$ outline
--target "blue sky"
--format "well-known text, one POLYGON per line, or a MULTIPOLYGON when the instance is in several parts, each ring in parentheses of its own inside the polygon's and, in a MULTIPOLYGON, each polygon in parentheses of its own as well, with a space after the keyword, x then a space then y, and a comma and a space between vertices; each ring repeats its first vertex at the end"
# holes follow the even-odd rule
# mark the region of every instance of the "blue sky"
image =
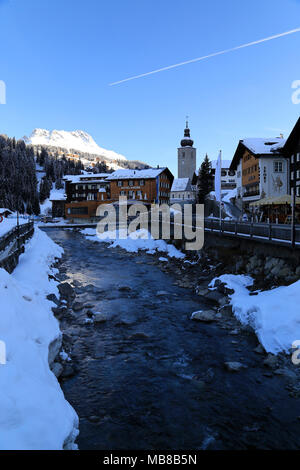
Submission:
POLYGON ((82 129, 91 134, 99 145, 124 154, 127 158, 143 160, 152 165, 166 165, 177 175, 177 148, 183 133, 186 115, 190 116, 191 133, 197 148, 197 160, 199 165, 206 152, 212 160, 217 157, 219 149, 223 149, 223 158, 231 159, 239 139, 245 137, 265 137, 276 136, 282 131, 285 135, 290 131, 300 114, 300 106, 291 103, 292 81, 300 79, 300 33, 164 72, 115 86, 108 86, 111 82, 293 29, 300 26, 300 0, 209 0, 180 1, 176 0, 84 0, 0 0, 0 79, 5 81, 7 88, 7 105, 0 105, 0 132, 20 138, 31 133, 34 127, 69 130, 82 129))

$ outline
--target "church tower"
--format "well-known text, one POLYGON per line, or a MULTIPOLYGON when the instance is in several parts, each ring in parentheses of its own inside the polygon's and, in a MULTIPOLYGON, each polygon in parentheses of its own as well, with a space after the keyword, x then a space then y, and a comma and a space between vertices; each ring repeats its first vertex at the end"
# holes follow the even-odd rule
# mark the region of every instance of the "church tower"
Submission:
POLYGON ((193 147, 193 141, 190 137, 190 130, 188 126, 188 121, 186 121, 186 127, 184 130, 184 137, 181 141, 181 147, 178 148, 178 178, 188 178, 193 179, 193 176, 196 171, 196 148, 193 147))

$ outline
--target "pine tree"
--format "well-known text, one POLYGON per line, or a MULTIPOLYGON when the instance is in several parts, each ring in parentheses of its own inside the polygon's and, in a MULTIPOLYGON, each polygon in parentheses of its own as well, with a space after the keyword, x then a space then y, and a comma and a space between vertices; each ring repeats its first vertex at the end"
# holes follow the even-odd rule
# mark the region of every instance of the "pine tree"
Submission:
POLYGON ((212 170, 211 165, 211 163, 206 153, 206 155, 200 167, 197 182, 197 202, 203 204, 205 200, 205 198, 209 193, 209 192, 213 190, 213 178, 211 170, 212 170))

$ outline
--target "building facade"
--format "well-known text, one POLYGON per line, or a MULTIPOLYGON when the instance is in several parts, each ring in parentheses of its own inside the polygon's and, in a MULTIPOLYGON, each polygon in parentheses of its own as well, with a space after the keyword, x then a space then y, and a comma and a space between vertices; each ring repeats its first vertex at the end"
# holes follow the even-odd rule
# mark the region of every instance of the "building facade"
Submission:
POLYGON ((96 214, 98 206, 102 204, 117 203, 121 196, 126 196, 128 200, 128 205, 138 202, 148 205, 155 203, 160 204, 164 203, 169 204, 170 200, 170 192, 174 177, 168 168, 151 168, 142 170, 118 170, 110 174, 106 173, 77 175, 68 175, 64 177, 66 197, 65 208, 65 217, 75 221, 83 219, 96 220, 96 214))
MULTIPOLYGON (((221 180, 221 189, 234 189, 236 186, 236 170, 232 170, 230 169, 231 161, 229 160, 223 160, 222 158, 221 180)), ((213 160, 212 163, 212 175, 215 176, 215 172, 216 168, 217 160, 213 160)))
POLYGON ((117 170, 108 177, 110 184, 110 193, 112 201, 117 201, 120 196, 127 196, 128 201, 135 200, 147 203, 163 204, 164 203, 169 204, 170 200, 170 192, 174 177, 168 168, 161 168, 154 168, 139 170, 117 170))
POLYGON ((230 170, 236 171, 237 196, 237 201, 242 208, 247 210, 251 202, 268 197, 275 197, 287 194, 289 190, 289 162, 282 152, 286 141, 282 138, 276 138, 266 139, 256 138, 254 139, 245 139, 240 141, 237 148, 230 166, 230 170))
POLYGON ((196 148, 193 147, 193 141, 190 136, 190 130, 188 126, 188 122, 186 122, 186 127, 184 130, 184 136, 181 141, 181 145, 178 149, 178 178, 188 178, 192 181, 194 175, 196 171, 196 148))
POLYGON ((67 175, 64 177, 66 198, 65 209, 65 217, 69 219, 82 219, 95 217, 97 208, 101 204, 106 203, 110 198, 110 185, 107 179, 110 175, 107 173, 100 173, 96 174, 72 175, 67 175))
POLYGON ((196 195, 195 191, 192 186, 190 178, 176 178, 178 179, 174 179, 171 189, 170 200, 171 203, 183 202, 194 202, 195 200, 196 195))
POLYGON ((291 188, 294 188, 296 197, 300 197, 300 118, 299 118, 290 135, 287 140, 283 150, 284 155, 288 158, 290 164, 289 167, 289 178, 290 194, 291 192, 291 188))

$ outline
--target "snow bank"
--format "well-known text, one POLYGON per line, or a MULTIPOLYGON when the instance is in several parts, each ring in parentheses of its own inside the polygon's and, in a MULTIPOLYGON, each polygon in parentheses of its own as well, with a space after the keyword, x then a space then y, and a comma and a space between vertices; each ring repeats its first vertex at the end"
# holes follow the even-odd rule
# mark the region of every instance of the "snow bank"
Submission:
POLYGON ((148 231, 144 229, 140 229, 127 235, 127 231, 123 229, 115 231, 105 232, 101 235, 96 233, 96 229, 88 228, 81 231, 88 239, 95 240, 102 242, 110 243, 109 248, 121 247, 127 251, 136 253, 140 250, 145 250, 149 254, 153 254, 157 252, 165 252, 169 257, 180 258, 185 258, 184 254, 178 250, 172 245, 167 243, 163 240, 157 240, 153 239, 148 231))
MULTIPOLYGON (((247 287, 253 284, 253 280, 250 276, 225 274, 217 278, 222 282, 235 291, 230 297, 234 315, 240 320, 242 324, 248 324, 254 329, 260 342, 267 352, 276 354, 282 351, 287 353, 295 340, 300 340, 300 312, 299 308, 300 300, 300 280, 288 286, 284 286, 250 296, 247 287)), ((213 287, 215 279, 210 283, 213 287)))
POLYGON ((76 413, 66 400, 56 378, 49 368, 48 361, 49 345, 61 336, 58 322, 53 315, 51 309, 52 303, 44 297, 50 293, 58 293, 55 280, 48 280, 48 274, 55 271, 49 267, 55 257, 61 256, 63 250, 57 245, 43 232, 36 228, 33 238, 27 243, 25 253, 20 256, 19 264, 11 275, 0 268, 0 293, 1 297, 0 338, 6 345, 6 364, 0 365, 0 449, 12 450, 17 449, 56 449, 69 448, 76 448, 74 441, 77 435, 78 419, 76 413))

